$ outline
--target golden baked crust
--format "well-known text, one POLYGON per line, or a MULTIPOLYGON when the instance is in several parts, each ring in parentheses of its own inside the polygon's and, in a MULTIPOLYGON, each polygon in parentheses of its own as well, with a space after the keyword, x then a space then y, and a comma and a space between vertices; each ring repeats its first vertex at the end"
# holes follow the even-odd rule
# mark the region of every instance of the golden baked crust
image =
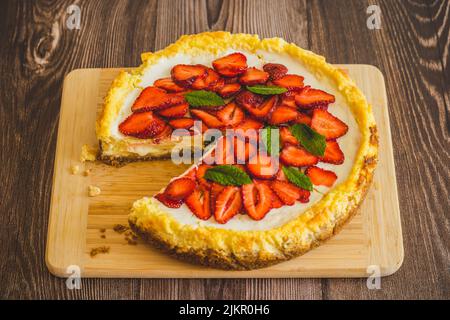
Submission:
MULTIPOLYGON (((298 60, 314 74, 318 77, 325 77, 332 80, 337 89, 345 98, 357 122, 361 136, 361 142, 352 168, 347 180, 334 188, 297 218, 279 227, 262 231, 243 231, 223 229, 199 225, 193 226, 184 224, 177 220, 152 198, 143 198, 134 203, 129 218, 129 222, 134 231, 150 242, 179 258, 209 266, 227 269, 248 269, 259 268, 290 259, 306 252, 317 246, 337 232, 356 212, 370 186, 377 160, 378 145, 377 128, 370 106, 362 93, 356 86, 343 72, 326 62, 324 58, 278 38, 260 40, 257 35, 231 34, 227 32, 209 32, 195 35, 182 36, 177 42, 158 52, 142 54, 143 65, 135 70, 134 75, 138 75, 146 68, 154 64, 162 57, 170 57, 178 53, 201 54, 206 52, 217 53, 230 49, 252 52, 260 50, 286 54, 298 60)), ((99 125, 99 136, 104 137, 107 133, 99 125)), ((117 105, 110 103, 108 107, 113 110, 117 105)), ((124 76, 120 75, 116 85, 123 80, 124 76)), ((109 121, 107 116, 103 121, 109 121)))

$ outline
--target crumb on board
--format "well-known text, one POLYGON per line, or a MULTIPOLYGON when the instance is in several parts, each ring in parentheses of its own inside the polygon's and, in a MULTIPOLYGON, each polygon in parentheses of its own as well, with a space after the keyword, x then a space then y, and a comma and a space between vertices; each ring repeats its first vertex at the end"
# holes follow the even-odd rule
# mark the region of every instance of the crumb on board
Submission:
POLYGON ((105 239, 106 237, 106 235, 102 234, 100 237, 100 238, 105 239))
POLYGON ((89 161, 95 161, 97 157, 97 151, 98 153, 97 147, 90 146, 85 144, 85 145, 82 146, 80 159, 82 162, 89 161))
POLYGON ((99 247, 91 249, 90 254, 91 257, 94 257, 99 254, 108 254, 110 250, 110 247, 104 246, 100 246, 102 247, 99 247))
POLYGON ((71 174, 74 175, 78 174, 80 170, 80 169, 79 165, 71 165, 70 170, 71 174))
POLYGON ((132 231, 130 230, 125 233, 125 239, 129 245, 137 245, 137 242, 138 238, 136 234, 132 231))
POLYGON ((101 189, 99 187, 90 185, 88 187, 88 194, 90 197, 94 197, 100 195, 101 193, 101 189))
POLYGON ((106 229, 104 228, 102 228, 98 230, 102 233, 105 233, 106 231, 106 229))
POLYGON ((118 233, 121 234, 127 231, 128 229, 129 231, 129 227, 121 224, 117 224, 113 226, 113 230, 118 233))

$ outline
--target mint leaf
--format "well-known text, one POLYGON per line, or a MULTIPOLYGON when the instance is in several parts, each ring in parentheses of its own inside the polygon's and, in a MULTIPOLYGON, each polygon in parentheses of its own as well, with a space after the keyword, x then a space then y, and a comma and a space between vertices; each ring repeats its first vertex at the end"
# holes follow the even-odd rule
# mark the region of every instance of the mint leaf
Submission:
POLYGON ((279 155, 280 148, 279 135, 279 130, 277 127, 273 126, 267 126, 261 130, 261 138, 264 145, 266 149, 268 155, 272 155, 275 156, 279 155))
POLYGON ((254 93, 264 95, 274 95, 281 94, 288 91, 287 90, 287 89, 282 87, 274 86, 257 85, 253 86, 247 86, 246 89, 254 93))
POLYGON ((292 134, 300 143, 307 151, 316 156, 323 156, 325 151, 326 143, 326 138, 322 135, 318 133, 305 124, 295 124, 289 128, 292 134))
POLYGON ((218 95, 216 93, 204 90, 199 90, 197 91, 193 91, 188 93, 184 95, 186 100, 189 104, 190 105, 194 107, 207 106, 220 106, 225 104, 224 100, 218 95))
POLYGON ((282 168, 283 172, 288 180, 295 185, 301 188, 310 191, 314 190, 313 189, 313 185, 309 177, 307 176, 296 168, 292 167, 287 167, 283 166, 282 168))
POLYGON ((207 169, 204 176, 205 179, 216 182, 222 185, 227 185, 240 186, 246 184, 251 184, 252 181, 248 174, 241 169, 235 166, 229 165, 217 165, 217 166, 207 169))

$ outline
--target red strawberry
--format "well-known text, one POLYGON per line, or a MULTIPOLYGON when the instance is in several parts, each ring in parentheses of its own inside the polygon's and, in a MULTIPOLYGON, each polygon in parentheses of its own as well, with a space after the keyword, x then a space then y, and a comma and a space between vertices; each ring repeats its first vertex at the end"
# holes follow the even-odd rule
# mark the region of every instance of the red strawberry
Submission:
POLYGON ((252 68, 248 68, 245 73, 241 76, 239 80, 241 84, 246 85, 248 85, 265 84, 269 78, 269 73, 266 72, 253 67, 252 68))
POLYGON ((277 195, 281 200, 285 204, 290 206, 295 204, 296 199, 304 203, 309 201, 310 192, 306 190, 300 188, 288 182, 275 180, 270 183, 271 188, 277 195))
POLYGON ((239 82, 239 78, 237 75, 236 77, 232 77, 224 78, 224 83, 227 84, 232 84, 237 83, 239 82))
POLYGON ((288 71, 288 70, 284 65, 275 63, 268 63, 263 66, 263 70, 270 74, 270 80, 276 80, 282 78, 288 71))
POLYGON ((175 94, 168 94, 165 90, 155 87, 150 86, 144 89, 140 94, 133 104, 131 108, 132 112, 143 112, 157 110, 165 108, 174 105, 184 103, 184 96, 179 95, 175 94))
POLYGON ((156 87, 163 89, 169 92, 176 93, 181 92, 185 90, 186 89, 178 85, 173 81, 171 77, 167 77, 169 78, 164 78, 156 80, 153 85, 156 87))
POLYGON ((142 113, 135 113, 126 118, 123 122, 119 124, 119 131, 125 135, 143 139, 152 138, 163 132, 166 128, 166 123, 161 119, 155 115, 151 112, 144 112, 142 113))
POLYGON ((248 170, 254 177, 264 179, 270 179, 274 177, 278 171, 279 165, 277 159, 272 157, 259 154, 254 157, 250 159, 247 165, 246 165, 248 170))
POLYGON ((210 188, 211 186, 210 182, 207 181, 204 177, 204 176, 206 172, 209 168, 212 168, 212 166, 205 164, 200 164, 197 169, 196 174, 196 178, 199 183, 203 186, 207 188, 210 188))
POLYGON ((272 191, 272 208, 279 208, 283 206, 284 206, 284 204, 275 192, 272 191))
POLYGON ((160 193, 154 196, 154 197, 162 203, 167 207, 172 208, 180 208, 183 202, 182 200, 175 200, 169 199, 164 193, 160 193))
POLYGON ((220 78, 219 74, 212 69, 211 68, 207 68, 207 76, 205 77, 199 77, 193 82, 191 86, 192 88, 197 90, 206 89, 211 89, 215 87, 218 83, 221 78, 220 78))
POLYGON ((275 107, 278 99, 277 96, 272 96, 262 103, 262 104, 255 108, 255 107, 245 109, 250 113, 250 114, 259 119, 263 119, 266 118, 275 107))
POLYGON ((280 95, 281 99, 280 105, 284 105, 292 108, 297 109, 297 106, 295 102, 295 91, 289 91, 280 95))
POLYGON ((197 169, 198 168, 195 167, 191 168, 188 172, 184 174, 184 177, 189 178, 195 181, 196 179, 197 169))
POLYGON ((264 97, 251 92, 247 90, 243 91, 236 97, 235 102, 240 106, 247 110, 258 109, 264 101, 264 97))
POLYGON ((245 72, 247 68, 247 60, 246 56, 241 53, 233 53, 224 57, 214 60, 212 64, 214 68, 217 72, 223 76, 228 77, 234 77, 241 74, 245 72))
POLYGON ((295 100, 298 107, 308 109, 321 105, 327 105, 336 101, 334 95, 329 94, 321 90, 311 88, 310 86, 306 86, 295 96, 295 100))
POLYGON ((291 91, 292 90, 293 91, 300 90, 304 85, 303 81, 304 77, 297 75, 296 75, 287 74, 282 77, 272 81, 275 85, 283 87, 291 91))
POLYGON ((285 175, 283 169, 282 171, 282 167, 281 166, 276 176, 276 180, 283 181, 287 181, 287 179, 285 175))
POLYGON ((209 128, 222 128, 224 125, 217 117, 205 111, 197 109, 191 109, 190 111, 191 115, 192 115, 197 118, 204 122, 209 128))
POLYGON ((313 113, 311 124, 311 128, 318 132, 320 134, 326 137, 327 140, 331 139, 335 139, 340 137, 346 134, 348 130, 348 126, 342 121, 325 110, 315 109, 313 113))
POLYGON ((242 122, 245 116, 245 115, 241 108, 238 107, 234 102, 230 102, 217 112, 217 118, 225 125, 229 127, 232 127, 242 122))
POLYGON ((220 96, 224 98, 227 98, 232 96, 240 91, 241 87, 242 86, 238 83, 229 83, 231 84, 226 84, 219 89, 217 91, 220 96))
POLYGON ((169 138, 171 135, 173 130, 172 129, 169 125, 166 125, 164 130, 153 138, 153 141, 155 144, 159 143, 163 140, 169 138))
POLYGON ((311 124, 312 118, 307 115, 300 112, 298 115, 297 120, 296 118, 295 123, 301 123, 305 124, 309 126, 311 126, 311 124))
POLYGON ((344 163, 345 158, 344 154, 340 148, 338 143, 335 141, 327 141, 324 156, 320 157, 320 161, 324 162, 338 165, 344 163))
POLYGON ((173 200, 182 200, 192 193, 196 186, 196 182, 189 178, 180 178, 175 180, 174 180, 169 183, 164 192, 167 197, 173 200))
POLYGON ((280 138, 282 146, 289 145, 294 145, 294 146, 298 145, 298 140, 293 136, 288 127, 280 127, 280 138))
POLYGON ((198 218, 203 220, 207 220, 211 217, 210 202, 210 192, 201 187, 197 187, 184 201, 189 208, 198 218))
POLYGON ((242 206, 242 199, 240 189, 239 187, 227 186, 217 197, 216 199, 214 215, 217 222, 223 224, 224 224, 239 212, 242 206))
POLYGON ((280 158, 283 163, 287 165, 298 167, 309 166, 317 164, 319 159, 315 156, 306 151, 304 148, 290 145, 286 145, 282 150, 280 154, 280 158))
POLYGON ((235 131, 240 130, 242 131, 244 136, 256 138, 258 134, 258 130, 264 127, 263 123, 260 122, 256 120, 250 118, 246 118, 246 119, 236 126, 234 128, 235 131))
POLYGON ((335 182, 337 180, 337 176, 334 172, 327 170, 325 170, 315 166, 313 166, 306 169, 305 174, 310 178, 311 182, 315 185, 323 185, 328 187, 332 187, 332 186, 335 182))
POLYGON ((219 184, 214 182, 211 182, 210 195, 210 204, 211 212, 214 212, 215 210, 215 206, 217 197, 225 188, 225 186, 219 184))
POLYGON ((234 151, 236 159, 236 160, 239 164, 243 164, 248 162, 249 159, 254 157, 257 153, 257 145, 255 143, 251 142, 247 142, 245 137, 241 137, 235 136, 234 139, 234 151))
POLYGON ((199 78, 206 78, 208 74, 207 71, 207 67, 200 65, 190 65, 180 64, 173 67, 171 71, 171 75, 173 80, 178 84, 184 87, 189 87, 199 78))
POLYGON ((194 119, 190 118, 182 118, 178 119, 175 119, 171 120, 168 122, 170 126, 176 129, 187 129, 187 130, 191 129, 194 125, 194 119))
POLYGON ((242 186, 242 192, 243 204, 246 212, 251 218, 255 220, 262 220, 272 207, 273 197, 273 193, 269 186, 264 183, 255 182, 251 184, 247 184, 242 186))
POLYGON ((278 125, 287 123, 296 120, 299 114, 297 110, 283 105, 280 105, 273 111, 270 117, 269 123, 274 125, 278 125))
POLYGON ((187 112, 189 108, 189 106, 186 102, 181 104, 177 105, 166 108, 158 111, 158 115, 168 118, 180 118, 184 116, 187 112))
POLYGON ((233 164, 235 163, 235 159, 233 147, 233 137, 228 137, 224 136, 219 139, 216 146, 214 151, 215 163, 218 164, 233 164))

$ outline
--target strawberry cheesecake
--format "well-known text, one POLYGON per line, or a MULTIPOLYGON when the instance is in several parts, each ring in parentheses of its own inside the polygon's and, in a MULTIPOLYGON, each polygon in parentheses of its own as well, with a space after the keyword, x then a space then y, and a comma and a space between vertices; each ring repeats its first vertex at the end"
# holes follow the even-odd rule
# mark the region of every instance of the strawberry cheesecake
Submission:
POLYGON ((97 134, 101 149, 100 159, 112 164, 174 156, 181 150, 194 149, 193 139, 200 138, 203 154, 185 173, 172 179, 166 187, 154 196, 140 199, 134 203, 129 218, 131 228, 144 239, 178 258, 212 267, 237 270, 259 268, 287 260, 305 253, 333 235, 355 214, 370 185, 377 160, 378 144, 377 129, 371 109, 364 96, 351 79, 320 56, 277 38, 261 40, 254 35, 214 32, 185 36, 161 51, 142 54, 143 65, 129 73, 123 71, 114 82, 105 100, 103 112, 97 123, 97 134))

